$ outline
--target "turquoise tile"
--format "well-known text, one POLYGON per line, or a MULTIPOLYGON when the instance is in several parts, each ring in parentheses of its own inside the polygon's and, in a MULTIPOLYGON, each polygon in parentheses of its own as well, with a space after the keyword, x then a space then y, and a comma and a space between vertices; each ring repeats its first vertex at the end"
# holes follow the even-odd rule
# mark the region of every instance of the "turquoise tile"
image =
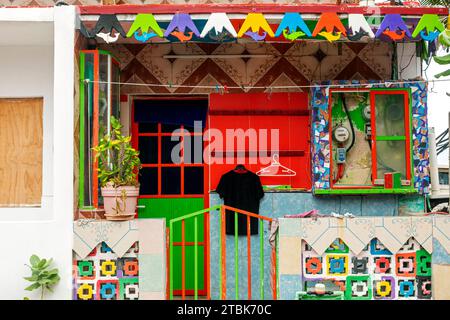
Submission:
POLYGON ((296 292, 300 291, 302 290, 301 277, 298 275, 280 275, 280 282, 279 286, 280 298, 282 300, 295 300, 296 296, 296 292))

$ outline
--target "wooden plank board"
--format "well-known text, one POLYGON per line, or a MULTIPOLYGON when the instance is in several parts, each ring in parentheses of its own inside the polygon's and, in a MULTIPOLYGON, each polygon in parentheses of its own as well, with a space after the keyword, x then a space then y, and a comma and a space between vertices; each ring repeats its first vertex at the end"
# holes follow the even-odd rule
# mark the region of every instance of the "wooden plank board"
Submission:
POLYGON ((0 99, 0 206, 12 207, 25 206, 39 206, 41 203, 42 191, 42 169, 43 147, 43 98, 8 98, 6 99, 0 99))

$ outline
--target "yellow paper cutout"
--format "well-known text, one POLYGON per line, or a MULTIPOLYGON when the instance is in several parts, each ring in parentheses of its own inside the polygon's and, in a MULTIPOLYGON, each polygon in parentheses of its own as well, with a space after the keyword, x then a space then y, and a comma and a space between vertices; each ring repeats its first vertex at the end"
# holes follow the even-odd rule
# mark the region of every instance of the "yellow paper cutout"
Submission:
POLYGON ((264 17, 262 13, 249 13, 246 18, 244 22, 237 35, 239 38, 243 36, 246 31, 251 28, 252 33, 253 32, 257 32, 261 29, 267 32, 267 33, 270 37, 274 37, 274 33, 272 29, 270 27, 267 21, 264 17))

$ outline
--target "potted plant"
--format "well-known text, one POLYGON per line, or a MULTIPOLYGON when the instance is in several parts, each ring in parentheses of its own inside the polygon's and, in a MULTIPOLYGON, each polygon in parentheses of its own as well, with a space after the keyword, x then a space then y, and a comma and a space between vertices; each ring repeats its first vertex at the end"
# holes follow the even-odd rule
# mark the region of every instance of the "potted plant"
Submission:
POLYGON ((123 136, 121 132, 122 126, 118 120, 112 116, 111 119, 111 130, 109 134, 103 136, 100 140, 98 145, 92 149, 96 152, 95 156, 98 161, 98 177, 100 181, 101 193, 103 197, 104 203, 105 216, 107 220, 130 220, 134 218, 137 205, 137 198, 139 194, 139 184, 137 178, 141 164, 138 151, 131 147, 131 136, 123 136))

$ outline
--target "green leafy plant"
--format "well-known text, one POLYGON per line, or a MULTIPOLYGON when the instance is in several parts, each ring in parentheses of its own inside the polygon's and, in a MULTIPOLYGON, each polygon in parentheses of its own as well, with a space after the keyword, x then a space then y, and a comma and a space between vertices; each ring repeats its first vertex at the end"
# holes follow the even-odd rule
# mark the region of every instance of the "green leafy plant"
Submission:
POLYGON ((137 175, 141 167, 141 163, 139 157, 139 152, 132 148, 131 143, 131 136, 123 136, 121 132, 122 125, 120 123, 113 115, 111 118, 111 127, 110 134, 105 135, 100 139, 99 144, 92 149, 96 152, 96 158, 99 162, 97 171, 101 186, 110 185, 114 187, 125 186, 137 186, 138 184, 137 175))
MULTIPOLYGON (((440 57, 438 56, 433 57, 434 61, 439 64, 444 65, 450 65, 450 54, 443 56, 440 57)), ((442 76, 450 76, 450 69, 447 70, 435 75, 436 78, 438 78, 442 76)))
MULTIPOLYGON (((33 255, 29 258, 30 265, 25 264, 30 268, 31 272, 31 276, 23 278, 33 283, 24 289, 28 291, 33 291, 39 289, 41 290, 41 300, 43 299, 46 290, 52 292, 54 287, 60 280, 59 272, 57 268, 49 269, 54 259, 41 259, 37 255, 33 255)), ((24 300, 29 300, 29 298, 25 297, 24 300)))
POLYGON ((450 7, 450 0, 421 0, 420 3, 425 6, 439 6, 450 7))
MULTIPOLYGON (((450 48, 450 15, 442 21, 446 26, 443 32, 439 33, 438 42, 445 48, 450 48)), ((445 7, 450 8, 450 0, 420 0, 421 4, 425 6, 434 6, 445 7)), ((434 56, 433 58, 436 63, 443 65, 450 65, 450 54, 445 56, 434 56)), ((450 76, 450 69, 447 70, 435 75, 436 79, 444 76, 450 76)))

